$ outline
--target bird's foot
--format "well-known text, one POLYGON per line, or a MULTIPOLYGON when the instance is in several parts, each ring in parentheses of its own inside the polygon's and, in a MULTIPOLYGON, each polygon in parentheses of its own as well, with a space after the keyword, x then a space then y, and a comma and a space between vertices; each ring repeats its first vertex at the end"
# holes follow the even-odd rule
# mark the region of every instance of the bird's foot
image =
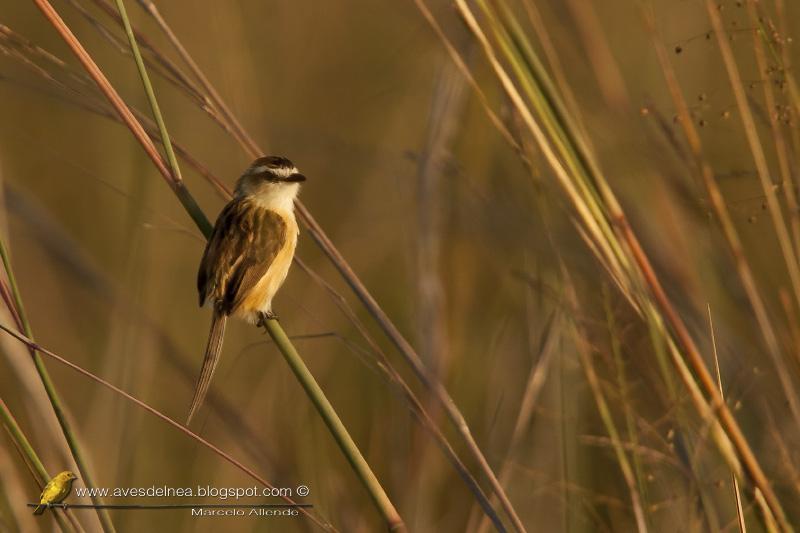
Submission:
POLYGON ((260 327, 265 327, 267 320, 274 320, 279 321, 278 315, 271 311, 266 312, 259 312, 259 316, 257 324, 260 327))

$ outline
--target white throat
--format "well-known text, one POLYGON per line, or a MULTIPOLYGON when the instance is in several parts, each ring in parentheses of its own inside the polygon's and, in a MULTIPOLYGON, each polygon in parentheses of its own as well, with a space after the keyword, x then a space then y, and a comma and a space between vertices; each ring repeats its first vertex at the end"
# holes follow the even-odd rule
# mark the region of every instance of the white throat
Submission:
POLYGON ((255 190, 251 192, 254 201, 262 207, 277 211, 282 211, 288 214, 292 214, 294 209, 294 201, 296 198, 300 187, 299 183, 285 183, 287 182, 272 183, 266 182, 261 185, 255 190))

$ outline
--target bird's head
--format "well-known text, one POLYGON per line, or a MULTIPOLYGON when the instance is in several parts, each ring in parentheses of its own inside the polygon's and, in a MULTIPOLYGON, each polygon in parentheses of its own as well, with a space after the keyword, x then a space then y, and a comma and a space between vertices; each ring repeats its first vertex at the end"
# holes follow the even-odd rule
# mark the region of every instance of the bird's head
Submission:
POLYGON ((72 481, 78 479, 77 475, 71 471, 64 471, 55 476, 57 477, 63 481, 72 481))
POLYGON ((298 172, 298 170, 295 166, 289 159, 278 156, 267 156, 256 159, 243 173, 243 177, 247 176, 273 183, 292 183, 305 181, 306 177, 298 172))
POLYGON ((251 196, 274 199, 286 199, 290 202, 294 199, 299 189, 299 184, 307 179, 288 158, 277 156, 265 156, 257 159, 246 169, 237 182, 236 191, 236 197, 251 196))

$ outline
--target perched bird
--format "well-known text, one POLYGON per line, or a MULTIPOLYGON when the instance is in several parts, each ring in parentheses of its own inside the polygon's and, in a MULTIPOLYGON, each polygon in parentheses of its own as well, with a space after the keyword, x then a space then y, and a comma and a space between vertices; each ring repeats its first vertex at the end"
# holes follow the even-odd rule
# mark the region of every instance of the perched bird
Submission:
POLYGON ((254 324, 261 324, 267 319, 276 318, 272 311, 272 299, 286 278, 296 248, 298 229, 294 214, 294 202, 299 190, 299 183, 306 179, 287 158, 271 156, 256 159, 237 181, 234 197, 222 210, 217 220, 201 261, 197 281, 200 305, 209 304, 213 309, 212 322, 204 359, 187 420, 188 425, 207 394, 212 377, 219 360, 227 316, 234 316, 254 324))
POLYGON ((40 497, 40 503, 35 509, 33 515, 41 515, 50 504, 62 502, 68 496, 72 489, 72 483, 78 478, 72 471, 63 471, 52 478, 45 486, 40 497))

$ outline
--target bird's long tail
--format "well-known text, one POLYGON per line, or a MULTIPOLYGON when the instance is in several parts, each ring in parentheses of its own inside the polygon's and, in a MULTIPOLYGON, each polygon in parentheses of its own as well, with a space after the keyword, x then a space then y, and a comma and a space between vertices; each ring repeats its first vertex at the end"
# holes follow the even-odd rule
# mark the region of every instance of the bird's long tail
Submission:
POLYGON ((35 509, 33 513, 35 515, 42 515, 44 512, 46 508, 46 505, 42 504, 39 504, 35 509))
POLYGON ((226 322, 226 315, 220 310, 215 307, 207 345, 200 375, 195 390, 186 424, 188 426, 197 410, 203 402, 206 395, 209 389, 210 383, 220 357, 226 322))

